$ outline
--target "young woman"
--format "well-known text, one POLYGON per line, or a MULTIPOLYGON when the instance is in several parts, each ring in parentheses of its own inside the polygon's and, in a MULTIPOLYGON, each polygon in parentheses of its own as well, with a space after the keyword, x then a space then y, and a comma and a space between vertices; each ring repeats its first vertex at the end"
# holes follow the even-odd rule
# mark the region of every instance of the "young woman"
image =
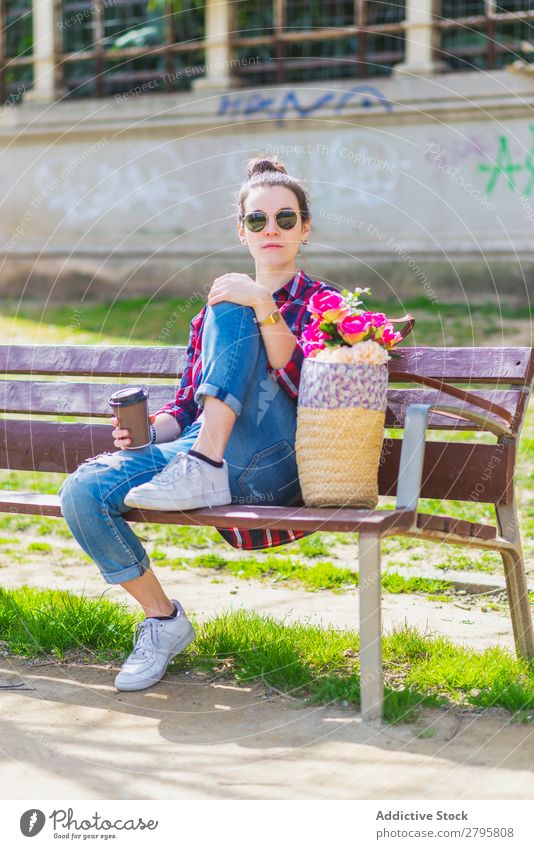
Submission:
MULTIPOLYGON (((114 445, 121 450, 89 459, 67 478, 60 491, 63 516, 80 546, 95 561, 107 583, 120 584, 142 607, 147 617, 135 627, 134 649, 114 681, 118 690, 135 690, 147 688, 164 677, 169 661, 196 637, 180 601, 169 599, 150 566, 146 550, 122 515, 132 507, 172 511, 227 504, 293 504, 301 498, 295 455, 296 404, 303 353, 302 334, 311 317, 306 305, 313 294, 329 287, 308 277, 296 264, 296 255, 310 232, 309 198, 300 181, 288 175, 283 164, 274 159, 259 157, 248 162, 248 178, 237 195, 237 232, 255 260, 255 277, 233 272, 214 279, 204 309, 192 320, 186 365, 175 399, 156 413, 152 425, 153 443, 144 449, 128 450, 129 434, 112 418, 114 445)), ((305 535, 304 531, 246 530, 236 528, 218 530, 234 547, 255 548, 279 545, 305 535)))

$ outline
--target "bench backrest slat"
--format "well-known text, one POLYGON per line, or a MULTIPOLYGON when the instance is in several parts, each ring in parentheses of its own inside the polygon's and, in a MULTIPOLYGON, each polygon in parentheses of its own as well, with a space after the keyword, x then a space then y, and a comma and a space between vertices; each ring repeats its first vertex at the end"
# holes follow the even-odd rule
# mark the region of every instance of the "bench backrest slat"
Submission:
MULTIPOLYGON (((22 381, 0 381, 0 412, 11 413, 49 415, 89 416, 110 417, 113 413, 107 401, 111 394, 120 389, 124 389, 127 384, 103 383, 65 383, 57 381, 22 381)), ((154 411, 174 399, 176 388, 171 385, 151 385, 139 380, 138 385, 148 388, 150 403, 150 409, 154 411)))
POLYGON ((162 347, 104 346, 82 345, 78 346, 46 345, 31 346, 23 345, 0 345, 0 373, 9 374, 28 374, 77 376, 144 377, 164 377, 173 378, 182 373, 186 360, 186 350, 184 346, 162 347))
POLYGON ((399 357, 391 360, 389 364, 390 379, 395 381, 397 373, 408 372, 458 383, 493 383, 521 385, 532 381, 534 366, 534 360, 531 348, 508 347, 498 348, 436 348, 422 347, 406 348, 398 350, 399 357))
MULTIPOLYGON (((109 417, 112 411, 108 405, 109 396, 126 384, 100 383, 66 383, 58 381, 7 381, 0 381, 0 411, 11 414, 50 415, 109 417)), ((388 401, 385 426, 403 428, 407 407, 413 403, 441 403, 461 409, 480 411, 475 408, 449 396, 426 389, 403 389, 390 387, 388 391, 388 401)), ((477 390, 478 395, 504 407, 515 414, 523 393, 520 389, 490 390, 477 390)), ((148 389, 150 410, 155 411, 174 399, 176 385, 147 384, 142 381, 137 382, 148 389)), ((478 428, 470 423, 462 423, 443 415, 431 414, 429 427, 447 430, 472 430, 478 428)))
MULTIPOLYGON (((511 492, 515 445, 486 445, 463 443, 429 442, 426 447, 422 492, 423 497, 469 501, 509 503, 511 492)), ((102 452, 115 452, 109 425, 6 420, 0 422, 0 467, 16 470, 30 470, 54 472, 73 472, 81 462, 102 452)), ((386 439, 383 446, 382 459, 379 470, 379 490, 381 495, 395 495, 400 456, 401 440, 386 439)), ((354 469, 357 475, 358 451, 355 445, 354 469)))
MULTIPOLYGON (((184 346, 163 347, 107 346, 0 345, 0 372, 6 374, 47 374, 137 377, 175 377, 182 372, 186 359, 186 350, 184 346)), ((532 380, 534 361, 531 348, 453 348, 405 347, 395 353, 399 356, 389 362, 390 379, 395 382, 397 374, 408 372, 459 383, 479 383, 524 384, 532 380)))
MULTIPOLYGON (((10 469, 70 472, 86 459, 104 451, 115 452, 109 424, 57 423, 39 420, 39 416, 111 417, 107 399, 113 390, 125 385, 116 382, 119 377, 133 383, 147 386, 151 395, 150 406, 152 412, 172 400, 185 362, 185 347, 181 347, 27 346, 0 346, 0 363, 6 379, 0 382, 0 407, 6 415, 31 416, 31 420, 2 419, 0 426, 0 466, 10 469), (110 377, 113 382, 64 382, 64 377, 90 377, 95 378, 110 377), (172 385, 146 384, 149 378, 171 379, 172 385), (55 375, 57 380, 39 380, 38 375, 55 375), (21 380, 17 375, 34 379, 21 380)), ((403 428, 406 410, 410 403, 442 403, 462 410, 463 402, 413 383, 407 388, 406 374, 412 373, 465 385, 471 390, 507 409, 514 417, 513 429, 516 433, 523 418, 534 372, 534 356, 531 348, 403 348, 389 364, 390 380, 386 426, 403 428)), ((512 497, 515 444, 446 443, 429 441, 426 448, 422 497, 495 503, 509 503, 512 497)), ((396 488, 401 440, 385 438, 379 475, 379 487, 381 495, 393 495, 396 488)), ((478 428, 432 413, 429 426, 442 429, 469 430, 478 428)), ((354 474, 358 474, 357 445, 355 447, 354 474)))

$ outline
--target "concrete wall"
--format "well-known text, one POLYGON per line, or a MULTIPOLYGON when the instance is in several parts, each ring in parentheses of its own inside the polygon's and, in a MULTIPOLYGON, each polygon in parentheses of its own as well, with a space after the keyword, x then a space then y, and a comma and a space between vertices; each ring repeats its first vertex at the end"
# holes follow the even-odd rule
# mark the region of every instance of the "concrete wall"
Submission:
POLYGON ((43 105, 28 103, 0 111, 0 169, 2 192, 0 207, 0 293, 16 297, 61 298, 132 296, 141 293, 188 294, 229 269, 253 272, 252 260, 235 235, 234 194, 244 177, 246 159, 263 151, 280 154, 290 169, 306 179, 312 196, 313 229, 310 244, 302 249, 299 263, 312 275, 344 285, 371 285, 376 295, 394 291, 463 300, 466 289, 471 297, 495 297, 498 292, 525 302, 534 274, 534 77, 505 72, 438 75, 426 78, 395 77, 361 83, 347 82, 169 95, 149 94, 43 105))

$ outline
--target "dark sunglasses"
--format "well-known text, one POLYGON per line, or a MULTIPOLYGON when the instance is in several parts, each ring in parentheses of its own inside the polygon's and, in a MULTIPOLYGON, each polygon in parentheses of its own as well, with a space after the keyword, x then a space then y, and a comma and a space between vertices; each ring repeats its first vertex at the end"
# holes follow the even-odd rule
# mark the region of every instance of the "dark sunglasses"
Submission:
MULTIPOLYGON (((256 210, 244 216, 244 222, 246 227, 253 232, 259 232, 264 229, 268 222, 268 216, 262 211, 256 210)), ((292 229, 296 226, 298 219, 298 214, 294 209, 282 209, 277 212, 275 217, 277 225, 284 230, 288 230, 292 229)))

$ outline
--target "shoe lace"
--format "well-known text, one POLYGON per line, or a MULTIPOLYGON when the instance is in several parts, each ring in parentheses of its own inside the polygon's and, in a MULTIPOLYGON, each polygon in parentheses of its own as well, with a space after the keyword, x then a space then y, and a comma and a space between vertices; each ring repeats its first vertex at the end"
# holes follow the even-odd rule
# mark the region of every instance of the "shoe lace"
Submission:
POLYGON ((153 478, 153 480, 157 479, 160 483, 172 483, 175 477, 185 474, 185 476, 194 480, 198 478, 200 474, 198 462, 190 455, 184 452, 180 452, 174 457, 164 469, 153 478))
POLYGON ((147 618, 136 624, 133 639, 134 650, 131 656, 133 658, 140 658, 150 657, 154 652, 154 646, 157 641, 157 633, 159 629, 159 621, 151 618, 147 618))

